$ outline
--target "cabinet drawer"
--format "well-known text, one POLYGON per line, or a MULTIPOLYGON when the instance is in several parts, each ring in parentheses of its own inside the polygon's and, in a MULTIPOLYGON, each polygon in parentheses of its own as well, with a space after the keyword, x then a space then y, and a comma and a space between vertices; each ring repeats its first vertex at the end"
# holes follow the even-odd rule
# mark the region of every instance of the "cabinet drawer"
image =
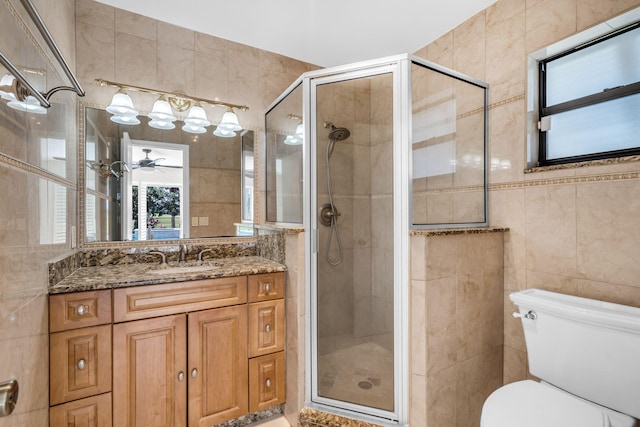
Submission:
POLYGON ((247 293, 246 276, 234 277, 145 286, 114 289, 114 322, 119 322, 201 310, 245 303, 247 299, 247 293))
POLYGON ((111 391, 111 325, 105 325, 50 334, 50 404, 54 405, 111 391))
POLYGON ((50 427, 112 427, 111 397, 111 393, 104 394, 83 399, 64 404, 50 408, 50 427))
POLYGON ((60 294, 50 296, 49 301, 50 332, 58 332, 66 330, 111 323, 111 290, 104 290, 100 291, 95 291, 60 294))
POLYGON ((261 274, 248 276, 248 294, 249 302, 256 302, 284 298, 284 273, 280 272, 276 273, 261 274))
POLYGON ((285 359, 284 352, 276 353, 251 359, 249 360, 250 382, 250 412, 252 413, 285 402, 285 359))
POLYGON ((253 357, 284 350, 285 330, 284 315, 285 307, 284 300, 280 300, 268 301, 249 305, 249 357, 253 357))

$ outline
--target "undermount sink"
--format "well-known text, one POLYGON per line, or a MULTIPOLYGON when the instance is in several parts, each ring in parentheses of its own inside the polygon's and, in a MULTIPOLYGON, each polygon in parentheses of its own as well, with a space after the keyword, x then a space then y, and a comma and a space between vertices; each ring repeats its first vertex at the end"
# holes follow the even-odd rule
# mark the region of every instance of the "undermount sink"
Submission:
POLYGON ((160 267, 160 268, 148 271, 149 274, 160 275, 179 274, 194 273, 207 271, 214 270, 219 268, 219 266, 213 265, 208 265, 192 265, 186 266, 164 267, 160 267))

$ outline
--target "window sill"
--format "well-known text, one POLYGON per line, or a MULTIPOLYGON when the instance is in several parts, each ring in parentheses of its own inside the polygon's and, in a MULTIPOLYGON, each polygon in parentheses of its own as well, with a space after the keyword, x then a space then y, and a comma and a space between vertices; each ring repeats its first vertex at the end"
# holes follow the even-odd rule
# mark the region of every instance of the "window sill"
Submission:
POLYGON ((558 165, 542 166, 529 168, 524 170, 525 174, 558 170, 575 169, 592 166, 597 166, 612 165, 636 162, 640 161, 640 155, 635 155, 633 156, 629 156, 613 158, 593 160, 580 162, 562 164, 558 165))

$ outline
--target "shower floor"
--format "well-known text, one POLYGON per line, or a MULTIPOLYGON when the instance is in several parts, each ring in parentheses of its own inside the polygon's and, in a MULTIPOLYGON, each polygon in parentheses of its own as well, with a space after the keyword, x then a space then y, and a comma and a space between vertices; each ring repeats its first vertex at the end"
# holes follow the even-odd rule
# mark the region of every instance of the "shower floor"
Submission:
POLYGON ((393 345, 391 333, 373 338, 359 339, 349 337, 327 338, 320 340, 320 347, 321 351, 318 357, 318 394, 323 397, 386 410, 393 411, 394 396, 393 389, 393 345))

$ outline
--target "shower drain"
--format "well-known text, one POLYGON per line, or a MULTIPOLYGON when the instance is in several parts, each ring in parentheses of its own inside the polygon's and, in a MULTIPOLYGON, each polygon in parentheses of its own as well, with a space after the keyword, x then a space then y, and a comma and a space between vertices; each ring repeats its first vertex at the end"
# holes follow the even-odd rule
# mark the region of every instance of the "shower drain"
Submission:
POLYGON ((367 390, 367 389, 371 389, 373 385, 371 382, 367 381, 362 381, 358 383, 358 386, 359 388, 367 390))

